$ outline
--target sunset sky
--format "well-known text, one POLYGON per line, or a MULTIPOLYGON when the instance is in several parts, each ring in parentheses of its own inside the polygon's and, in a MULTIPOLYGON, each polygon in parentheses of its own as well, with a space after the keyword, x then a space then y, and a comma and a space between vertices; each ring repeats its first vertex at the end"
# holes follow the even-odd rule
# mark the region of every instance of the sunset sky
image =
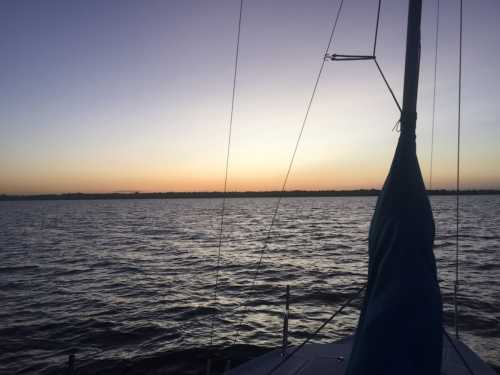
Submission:
MULTIPOLYGON (((239 0, 141 0, 36 1, 14 0, 0 2, 0 193, 19 194, 72 192, 155 191, 193 191, 222 190, 223 183, 239 0)), ((338 5, 338 0, 245 0, 241 33, 240 58, 229 174, 228 190, 275 190, 281 187, 338 5)), ((364 62, 328 62, 296 158, 287 189, 329 189, 380 188, 386 175, 398 136, 392 129, 399 114, 372 61, 364 62)), ((500 188, 500 77, 498 63, 500 56, 500 3, 496 0, 464 1, 462 172, 462 188, 500 188)), ((458 0, 441 0, 441 12, 434 164, 434 188, 453 188, 455 183, 458 64, 458 0)), ((436 1, 423 1, 421 73, 417 130, 418 153, 424 178, 428 180, 431 133, 434 45, 436 1)), ((401 99, 408 1, 383 0, 377 57, 397 95, 401 99)), ((342 53, 371 53, 378 0, 346 0, 331 52, 342 53)))

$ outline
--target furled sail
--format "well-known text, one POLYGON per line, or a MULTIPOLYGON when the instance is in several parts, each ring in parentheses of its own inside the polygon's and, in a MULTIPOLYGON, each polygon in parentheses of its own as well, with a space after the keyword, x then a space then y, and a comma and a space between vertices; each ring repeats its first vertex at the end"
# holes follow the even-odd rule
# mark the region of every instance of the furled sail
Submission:
POLYGON ((415 120, 402 119, 402 130, 391 168, 376 206, 369 233, 369 268, 368 285, 348 367, 347 375, 388 374, 440 374, 442 343, 442 306, 433 251, 434 223, 429 201, 426 194, 416 154, 415 134, 410 122, 415 120))
POLYGON ((421 1, 410 2, 405 78, 405 89, 401 122, 401 132, 390 170, 378 199, 369 234, 369 257, 368 284, 346 375, 386 374, 424 375, 440 375, 442 354, 442 305, 433 250, 435 228, 430 204, 423 181, 416 154, 415 128, 416 122, 416 100, 418 81, 421 1))

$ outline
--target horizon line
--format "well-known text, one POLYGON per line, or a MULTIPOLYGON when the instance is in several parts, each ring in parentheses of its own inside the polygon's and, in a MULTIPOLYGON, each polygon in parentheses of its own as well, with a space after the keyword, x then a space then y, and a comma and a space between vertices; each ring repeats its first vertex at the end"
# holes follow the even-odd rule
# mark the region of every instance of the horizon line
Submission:
MULTIPOLYGON (((299 189, 279 191, 281 190, 245 191, 211 191, 151 192, 129 191, 122 191, 102 193, 86 193, 78 192, 31 194, 0 194, 0 201, 43 200, 82 200, 105 199, 159 199, 192 198, 223 198, 224 196, 228 198, 257 197, 302 197, 353 196, 376 196, 380 193, 381 189, 370 188, 372 189, 345 189, 303 190, 299 189)), ((465 189, 459 191, 459 195, 500 195, 500 189, 465 189)), ((426 194, 433 195, 457 195, 456 189, 428 189, 426 194)))

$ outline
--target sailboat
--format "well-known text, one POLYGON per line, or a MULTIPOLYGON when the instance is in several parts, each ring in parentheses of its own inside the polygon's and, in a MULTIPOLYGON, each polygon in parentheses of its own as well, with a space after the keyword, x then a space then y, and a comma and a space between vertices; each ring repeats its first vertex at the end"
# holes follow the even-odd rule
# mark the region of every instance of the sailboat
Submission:
MULTIPOLYGON (((311 375, 316 374, 346 375, 391 374, 459 375, 463 374, 494 375, 494 371, 458 338, 458 334, 452 337, 444 329, 442 319, 442 303, 433 248, 435 229, 433 216, 416 153, 417 98, 420 60, 420 32, 422 0, 409 0, 403 98, 401 111, 399 139, 390 168, 382 190, 379 196, 370 226, 368 251, 369 259, 368 280, 364 290, 364 300, 356 331, 353 335, 336 342, 324 344, 311 344, 307 340, 297 347, 287 347, 286 325, 282 347, 225 372, 232 375, 289 374, 311 375)), ((375 56, 333 55, 327 57, 340 60, 371 59, 375 56)), ((345 307, 346 302, 337 313, 345 307)))

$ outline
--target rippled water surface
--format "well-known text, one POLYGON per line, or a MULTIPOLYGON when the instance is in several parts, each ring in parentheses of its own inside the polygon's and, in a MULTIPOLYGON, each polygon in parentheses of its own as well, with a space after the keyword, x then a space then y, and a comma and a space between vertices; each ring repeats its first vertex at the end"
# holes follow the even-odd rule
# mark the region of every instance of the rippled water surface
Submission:
MULTIPOLYGON (((291 288, 290 341, 298 344, 364 283, 367 270, 367 235, 375 197, 329 197, 325 198, 283 198, 269 247, 265 250, 259 274, 253 286, 254 273, 276 201, 272 198, 228 199, 225 220, 217 305, 212 305, 221 201, 216 199, 155 200, 0 202, 0 369, 0 373, 61 373, 70 352, 76 352, 76 368, 82 373, 139 373, 161 367, 167 373, 182 373, 172 362, 191 361, 210 344, 211 316, 215 310, 213 343, 224 348, 246 343, 255 348, 280 346, 281 340, 283 297, 286 284, 291 288)), ((500 366, 500 196, 466 196, 462 198, 460 234, 461 252, 459 311, 459 328, 464 341, 492 365, 500 366)), ((435 246, 448 329, 452 330, 455 235, 455 197, 432 197, 437 229, 435 246)), ((315 341, 333 340, 352 333, 357 321, 359 301, 325 328, 315 341)))

